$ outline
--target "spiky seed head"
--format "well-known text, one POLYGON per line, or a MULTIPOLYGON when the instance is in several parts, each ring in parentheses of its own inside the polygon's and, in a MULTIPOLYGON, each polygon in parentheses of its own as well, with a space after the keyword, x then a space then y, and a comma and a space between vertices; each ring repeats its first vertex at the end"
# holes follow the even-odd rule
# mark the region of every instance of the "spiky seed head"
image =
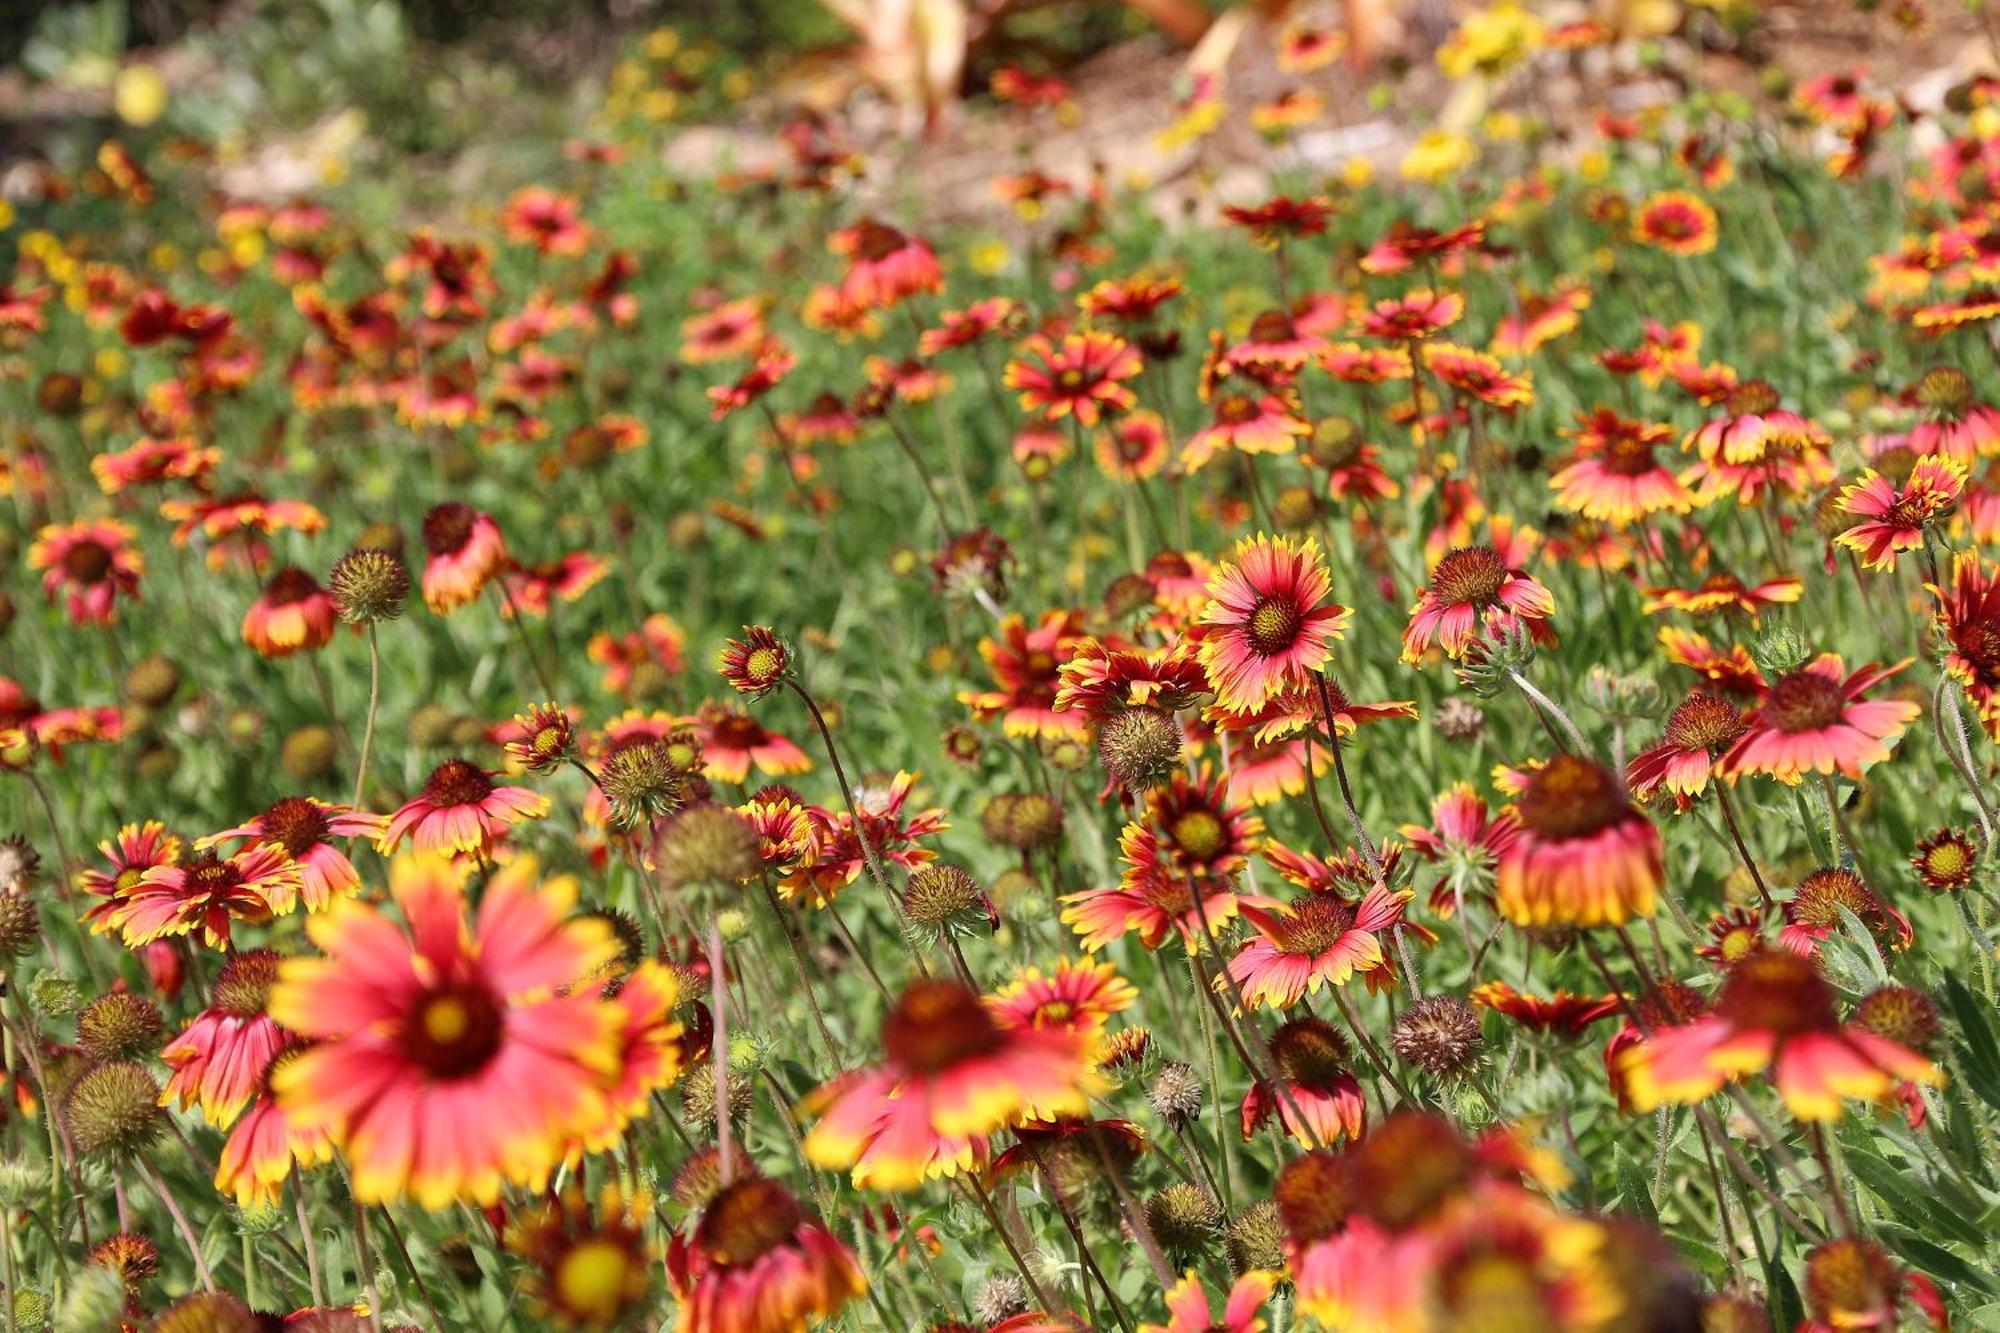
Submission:
POLYGON ((153 653, 134 662, 124 675, 122 686, 126 698, 132 703, 148 708, 159 708, 170 702, 181 686, 182 675, 176 664, 163 654, 153 653))
POLYGON ((115 991, 95 999, 79 1013, 77 1026, 78 1044, 87 1057, 98 1061, 132 1059, 150 1055, 158 1049, 165 1022, 158 1008, 145 998, 128 992, 115 991))
POLYGON ((990 1326, 1028 1312, 1030 1308, 1030 1294, 1024 1280, 1012 1274, 998 1274, 985 1282, 974 1297, 972 1312, 980 1324, 990 1326))
POLYGON ((1146 1200, 1145 1215, 1148 1226, 1160 1243, 1170 1251, 1184 1254, 1203 1250, 1220 1235, 1225 1215, 1220 1203, 1203 1185, 1175 1180, 1156 1192, 1146 1200))
POLYGON ((1177 719, 1165 711, 1149 708, 1135 708, 1113 716, 1099 730, 1098 751, 1107 773, 1128 792, 1142 792, 1165 781, 1180 767, 1183 744, 1182 729, 1177 719))
POLYGON ((331 729, 321 725, 307 725, 286 736, 281 748, 280 763, 287 775, 299 783, 310 783, 331 773, 336 757, 336 741, 331 729))
POLYGON ((391 621, 403 616, 411 589, 411 576, 401 557, 393 551, 373 548, 356 548, 336 561, 329 572, 327 586, 336 608, 347 624, 362 625, 391 621))
POLYGON ((960 866, 932 862, 911 873, 903 893, 904 912, 914 926, 931 936, 940 939, 947 934, 970 934, 989 921, 990 905, 976 880, 960 866))
POLYGON ((673 887, 735 887, 755 877, 762 867, 758 834, 744 818, 726 806, 702 803, 682 810, 664 826, 654 855, 663 881, 673 887))
POLYGON ((40 935, 39 918, 33 903, 24 892, 14 888, 0 887, 0 964, 25 956, 34 949, 40 935))
POLYGON ((1228 1223, 1225 1234, 1226 1250, 1232 1272, 1239 1275, 1252 1270, 1282 1270, 1285 1266, 1285 1232, 1276 1203, 1267 1199, 1252 1204, 1228 1223))
POLYGON ((611 822, 621 828, 631 828, 667 816, 680 806, 684 798, 685 777, 667 743, 649 740, 622 747, 607 759, 600 773, 602 791, 609 803, 611 822))
POLYGON ((150 1071, 131 1061, 111 1061, 88 1070, 72 1085, 63 1104, 64 1122, 77 1152, 87 1157, 125 1158, 140 1152, 155 1141, 164 1127, 158 1102, 160 1087, 150 1071))
POLYGON ((1941 1024, 1937 1004, 1924 992, 1904 986, 1887 986, 1875 990, 1862 999, 1854 1013, 1854 1022, 1866 1031, 1920 1053, 1928 1053, 1940 1034, 1941 1024))

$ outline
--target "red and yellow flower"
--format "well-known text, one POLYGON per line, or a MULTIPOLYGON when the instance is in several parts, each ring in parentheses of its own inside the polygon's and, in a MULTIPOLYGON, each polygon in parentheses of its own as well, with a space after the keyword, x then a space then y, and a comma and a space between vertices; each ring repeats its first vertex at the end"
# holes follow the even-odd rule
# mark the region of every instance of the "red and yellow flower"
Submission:
POLYGON ((1841 492, 1839 503, 1844 514, 1860 520, 1834 537, 1835 544, 1856 552, 1863 569, 1893 570, 1897 554, 1923 547, 1931 530, 1954 510, 1968 475, 1964 464, 1945 457, 1918 458, 1907 479, 1900 486, 1871 469, 1841 492))
POLYGON ((525 788, 496 785, 493 773, 465 759, 451 759, 436 767, 427 779, 424 790, 389 817, 377 840, 377 850, 387 856, 407 839, 418 854, 484 856, 511 826, 547 814, 550 801, 525 788))
POLYGON ((322 911, 334 898, 348 895, 360 889, 360 874, 331 838, 363 838, 372 842, 381 836, 387 823, 383 816, 307 797, 283 798, 247 823, 199 839, 194 846, 201 851, 227 840, 244 839, 252 846, 266 844, 281 848, 297 866, 300 880, 300 895, 308 912, 322 911))
POLYGON ((1654 825, 1630 805, 1620 778, 1589 759, 1561 754, 1533 773, 1515 806, 1518 827, 1499 852, 1495 899, 1502 915, 1518 926, 1586 926, 1617 925, 1652 913, 1663 877, 1661 838, 1654 825))
POLYGON ((809 1098, 809 1109, 821 1112, 803 1146, 814 1166, 848 1172, 857 1189, 912 1190, 932 1178, 954 1176, 977 1167, 987 1155, 986 1135, 1029 1121, 1086 1115, 1090 1096, 1102 1088, 1092 1064, 1094 1035, 1064 1025, 1004 1027, 979 995, 950 981, 922 980, 908 987, 883 1023, 883 1063, 840 1076, 809 1098))
POLYGON ((407 1197, 434 1211, 457 1201, 494 1204, 506 1183, 537 1190, 578 1140, 601 1129, 610 1113, 605 1087, 620 1074, 619 1013, 584 982, 618 954, 620 945, 603 919, 570 916, 579 888, 572 876, 541 881, 535 858, 525 855, 498 869, 486 883, 474 920, 467 922, 469 866, 432 857, 400 858, 391 866, 391 892, 402 922, 352 898, 307 921, 308 933, 325 956, 285 960, 268 1006, 272 1019, 315 1043, 280 1066, 271 1079, 280 1107, 300 1125, 325 1130, 349 1161, 356 1200, 375 1204, 407 1197))
POLYGON ((706 1205, 690 1237, 676 1236, 669 1241, 666 1258, 668 1280, 680 1305, 674 1325, 676 1333, 786 1333, 832 1317, 868 1289, 858 1260, 821 1222, 808 1216, 796 1197, 780 1183, 754 1173, 725 1184, 706 1205))
POLYGON ((1298 540, 1261 534, 1239 541, 1230 562, 1219 568, 1209 585, 1210 602, 1201 617, 1200 657, 1220 706, 1232 712, 1253 712, 1283 688, 1309 688, 1312 675, 1327 661, 1351 614, 1349 608, 1327 601, 1332 586, 1317 544, 1311 536, 1298 540))
POLYGON ((1021 355, 1007 363, 1004 383, 1019 394, 1022 407, 1054 421, 1073 416, 1082 426, 1096 426, 1105 415, 1126 412, 1137 400, 1124 382, 1138 375, 1144 363, 1138 349, 1115 335, 1091 331, 1065 336, 1059 344, 1040 334, 1030 338, 1023 346, 1021 355))
POLYGON ((1733 781, 1747 773, 1768 775, 1792 784, 1808 773, 1839 774, 1858 781, 1865 766, 1887 759, 1895 742, 1923 709, 1910 700, 1863 698, 1869 690, 1911 665, 1909 659, 1886 668, 1871 663, 1849 674, 1838 654, 1822 654, 1807 665, 1777 680, 1748 716, 1748 729, 1721 758, 1717 772, 1733 781))
POLYGON ((136 531, 128 525, 113 519, 44 526, 28 551, 28 568, 42 572, 44 592, 52 606, 60 593, 66 593, 66 612, 73 625, 110 625, 114 620, 119 597, 137 599, 145 562, 143 553, 131 544, 136 531))
POLYGON ((1709 1097, 1730 1081, 1770 1069, 1778 1091, 1794 1115, 1815 1122, 1839 1118, 1843 1099, 1875 1101, 1903 1081, 1936 1083, 1941 1077, 1934 1063, 1911 1050, 1839 1019, 1834 991, 1812 959, 1788 952, 1761 950, 1745 957, 1729 971, 1713 1011, 1689 1023, 1657 1029, 1618 1058, 1626 1092, 1635 1110, 1644 1112, 1664 1103, 1691 1104, 1709 1097))

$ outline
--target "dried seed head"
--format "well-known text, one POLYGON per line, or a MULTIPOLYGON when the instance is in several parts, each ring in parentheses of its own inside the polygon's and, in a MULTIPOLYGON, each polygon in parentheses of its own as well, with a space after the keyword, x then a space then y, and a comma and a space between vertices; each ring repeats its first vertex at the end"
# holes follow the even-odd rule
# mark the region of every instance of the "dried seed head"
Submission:
POLYGON ((34 949, 40 936, 40 925, 34 904, 25 893, 13 888, 0 887, 0 963, 24 956, 34 949))
POLYGON ((332 731, 322 725, 308 725, 293 732, 285 738, 281 748, 280 763, 287 775, 301 784, 309 783, 330 773, 336 759, 336 742, 332 731))
POLYGON ((955 865, 932 863, 921 867, 910 875, 902 895, 904 911, 912 924, 931 936, 941 939, 947 934, 968 934, 991 922, 991 907, 984 892, 968 872, 955 865))
POLYGON ((972 1313, 980 1324, 990 1326, 1028 1312, 1030 1308, 1030 1294, 1024 1280, 1011 1274, 999 1274, 986 1281, 974 1297, 972 1313))
POLYGON ((122 686, 126 698, 132 703, 149 708, 158 708, 169 702, 179 689, 182 679, 180 669, 166 656, 155 653, 139 659, 125 673, 122 686))
POLYGON ((622 828, 629 828, 664 817, 679 807, 684 798, 685 776, 667 743, 650 739, 622 747, 607 759, 600 773, 601 788, 610 806, 610 821, 622 828))
POLYGON ((1199 1077, 1193 1068, 1183 1062, 1171 1061, 1161 1066, 1146 1088, 1146 1096, 1154 1111, 1175 1128, 1188 1123, 1200 1115, 1204 1099, 1204 1090, 1199 1077))
POLYGON ((1473 1072, 1480 1062, 1483 1041, 1479 1016, 1469 1005, 1449 995, 1434 995, 1413 1003, 1400 1015, 1393 1028, 1392 1044, 1397 1054, 1412 1065, 1436 1077, 1448 1079, 1461 1078, 1473 1072))

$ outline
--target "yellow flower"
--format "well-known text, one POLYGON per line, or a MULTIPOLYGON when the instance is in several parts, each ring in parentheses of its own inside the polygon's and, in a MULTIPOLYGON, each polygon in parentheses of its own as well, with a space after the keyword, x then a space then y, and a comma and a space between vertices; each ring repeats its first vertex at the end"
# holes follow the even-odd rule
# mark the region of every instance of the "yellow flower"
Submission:
POLYGON ((997 239, 988 239, 973 243, 968 252, 968 263, 975 273, 984 277, 997 276, 1005 270, 1011 257, 1010 249, 1005 242, 997 239))
POLYGON ((1489 8, 1467 15, 1448 42, 1437 51, 1438 64, 1448 76, 1456 80, 1476 71, 1491 76, 1510 70, 1543 45, 1546 30, 1540 20, 1511 0, 1503 0, 1489 8))
POLYGON ((153 66, 141 63, 128 66, 120 70, 115 79, 113 91, 114 108, 118 117, 129 125, 143 128, 156 122, 164 112, 169 102, 169 90, 165 80, 153 66))
POLYGON ((648 34, 644 41, 644 52, 650 58, 656 60, 668 60, 680 50, 682 38, 676 29, 663 27, 648 34))
POLYGON ((1610 168, 1610 160, 1608 154, 1600 148, 1594 148, 1587 151, 1578 159, 1578 175, 1587 182, 1601 182, 1608 175, 1610 168))
POLYGON ((1468 139, 1443 130, 1432 130, 1425 133, 1402 160, 1398 171, 1404 179, 1434 183, 1441 181, 1463 170, 1477 159, 1477 149, 1468 139))

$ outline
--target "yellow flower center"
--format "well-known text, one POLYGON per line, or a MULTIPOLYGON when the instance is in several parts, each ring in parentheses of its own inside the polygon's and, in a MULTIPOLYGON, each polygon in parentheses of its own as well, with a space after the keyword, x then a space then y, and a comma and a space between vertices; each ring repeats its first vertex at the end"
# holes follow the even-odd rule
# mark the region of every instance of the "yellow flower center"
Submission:
POLYGON ((631 1257, 625 1249, 612 1241, 600 1238, 583 1241, 571 1249, 559 1263, 553 1277, 552 1288, 563 1309, 596 1323, 607 1324, 616 1317, 626 1301, 631 1282, 631 1257))

